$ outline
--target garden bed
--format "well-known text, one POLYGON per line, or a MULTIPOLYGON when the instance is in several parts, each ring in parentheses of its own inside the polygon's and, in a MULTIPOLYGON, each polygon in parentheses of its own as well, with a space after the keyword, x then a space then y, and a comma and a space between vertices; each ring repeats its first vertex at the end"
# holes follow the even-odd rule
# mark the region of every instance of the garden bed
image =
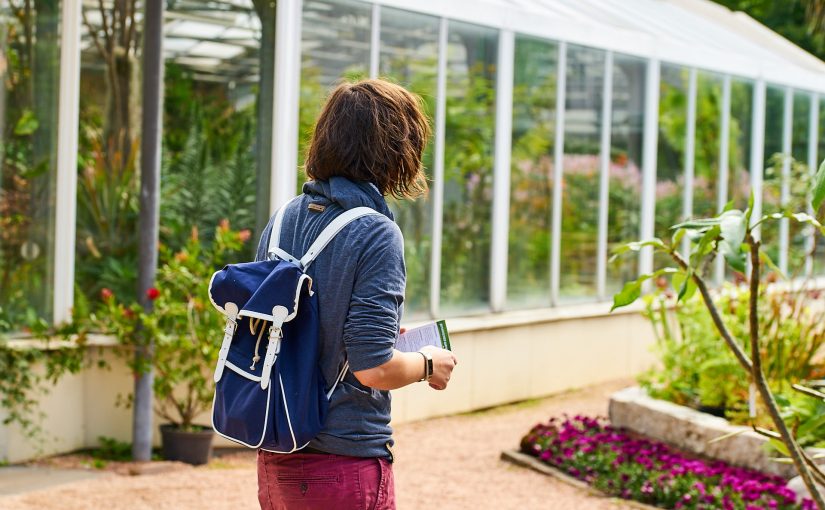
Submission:
MULTIPOLYGON (((731 465, 722 461, 703 459, 680 451, 661 442, 651 440, 612 426, 603 419, 576 416, 575 418, 551 419, 548 423, 536 425, 521 441, 521 452, 534 458, 550 467, 551 474, 556 471, 583 482, 605 494, 662 508, 708 510, 714 509, 733 510, 754 510, 766 508, 781 510, 809 510, 815 508, 810 500, 801 500, 783 478, 731 465)), ((512 454, 508 460, 519 460, 512 454)))
POLYGON ((721 460, 733 465, 750 468, 787 479, 797 476, 793 465, 777 462, 766 446, 767 439, 745 426, 732 425, 725 419, 695 410, 691 408, 652 398, 642 388, 632 387, 618 391, 610 397, 609 416, 611 425, 638 433, 646 437, 667 443, 694 454, 721 460), (713 441, 722 437, 726 439, 713 441))

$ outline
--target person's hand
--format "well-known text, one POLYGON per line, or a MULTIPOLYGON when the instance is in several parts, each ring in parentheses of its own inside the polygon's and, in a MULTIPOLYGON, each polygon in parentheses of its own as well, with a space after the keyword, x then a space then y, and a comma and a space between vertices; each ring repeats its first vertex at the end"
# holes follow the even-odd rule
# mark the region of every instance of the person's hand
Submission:
POLYGON ((431 355, 433 360, 433 373, 429 381, 430 387, 437 390, 445 390, 448 384, 453 370, 457 364, 457 360, 454 354, 450 351, 432 346, 425 346, 420 350, 431 355))

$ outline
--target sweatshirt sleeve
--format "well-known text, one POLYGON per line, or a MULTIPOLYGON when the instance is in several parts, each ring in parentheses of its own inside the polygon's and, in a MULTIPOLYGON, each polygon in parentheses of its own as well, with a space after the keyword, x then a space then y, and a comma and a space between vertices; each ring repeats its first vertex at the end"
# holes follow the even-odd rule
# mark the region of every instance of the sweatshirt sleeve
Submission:
POLYGON ((401 317, 406 279, 402 233, 395 223, 385 218, 365 225, 362 250, 357 264, 352 295, 343 331, 343 338, 351 370, 358 371, 378 367, 391 359, 401 317))

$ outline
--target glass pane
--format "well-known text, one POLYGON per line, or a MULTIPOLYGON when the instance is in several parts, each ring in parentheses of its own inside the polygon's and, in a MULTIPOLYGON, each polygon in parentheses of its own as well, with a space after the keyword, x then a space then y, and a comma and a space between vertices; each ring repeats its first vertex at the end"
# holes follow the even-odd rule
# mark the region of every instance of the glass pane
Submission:
MULTIPOLYGON (((683 193, 687 112, 688 71, 680 67, 669 65, 662 65, 661 70, 659 114, 659 124, 655 216, 655 236, 667 241, 672 237, 671 226, 679 222, 683 217, 683 193)), ((656 253, 656 267, 672 263, 666 255, 656 253)))
POLYGON ((697 83, 694 174, 692 216, 695 218, 715 216, 718 211, 718 195, 719 155, 721 132, 722 81, 720 76, 704 72, 697 72, 697 83))
MULTIPOLYGON (((819 101, 818 124, 817 164, 821 164, 825 156, 825 97, 820 97, 819 101)), ((814 274, 819 275, 825 274, 825 237, 820 233, 816 233, 816 244, 814 254, 814 274)), ((822 218, 825 213, 825 206, 824 204, 818 212, 817 218, 822 218)))
POLYGON ((60 1, 52 0, 26 4, 28 8, 12 9, 7 2, 0 4, 0 332, 24 326, 29 315, 50 319, 52 313, 53 281, 57 127, 60 48, 59 40, 60 1))
POLYGON ((445 170, 441 274, 441 292, 442 314, 453 314, 487 310, 489 295, 490 251, 495 113, 495 89, 498 34, 496 30, 458 22, 450 22, 447 62, 447 109, 444 166, 445 170))
POLYGON ((567 77, 563 174, 560 282, 560 296, 566 301, 596 296, 596 259, 599 201, 599 168, 600 138, 605 56, 603 51, 571 45, 568 49, 567 62, 567 77))
MULTIPOLYGON (((746 210, 751 190, 751 178, 750 173, 753 97, 753 82, 733 78, 731 82, 731 105, 729 131, 728 186, 728 195, 725 200, 727 204, 732 202, 734 208, 741 210, 746 210)), ((725 270, 726 279, 732 280, 734 276, 734 271, 726 265, 725 270)))
MULTIPOLYGON (((160 240, 165 247, 179 249, 195 231, 201 241, 210 242, 217 226, 224 218, 235 229, 261 230, 269 217, 269 178, 271 163, 273 53, 271 49, 274 39, 274 7, 263 6, 259 12, 251 5, 228 1, 206 4, 193 0, 180 0, 167 9, 164 32, 165 81, 163 118, 160 240)), ((84 27, 81 78, 80 142, 78 190, 76 282, 80 300, 96 301, 103 286, 127 298, 134 295, 137 261, 137 234, 140 121, 140 21, 133 28, 102 24, 100 7, 92 3, 84 3, 84 27), (93 33, 101 40, 117 40, 119 58, 109 60, 106 48, 95 45, 93 33)), ((256 242, 248 242, 242 258, 252 258, 256 242)), ((115 10, 127 4, 115 3, 115 10)))
MULTIPOLYGON (((301 55, 302 60, 299 117, 299 165, 303 165, 305 149, 317 116, 330 90, 342 80, 355 80, 368 77, 370 60, 371 4, 364 2, 350 0, 308 0, 303 3, 301 55)), ((304 171, 300 171, 298 179, 298 193, 305 178, 304 171)))
MULTIPOLYGON (((810 118, 810 93, 795 90, 793 98, 791 169, 790 179, 788 184, 790 195, 787 209, 793 212, 807 212, 808 206, 807 195, 810 183, 808 161, 808 149, 810 118)), ((812 231, 795 221, 789 221, 789 260, 788 271, 790 276, 803 275, 809 240, 812 231)))
POLYGON ((550 306, 550 280, 551 206, 554 140, 556 114, 557 44, 527 37, 517 37, 515 47, 512 135, 511 178, 508 263, 508 307, 550 306))
MULTIPOLYGON (((780 211, 783 130, 784 118, 784 100, 785 90, 777 87, 768 86, 766 93, 766 108, 765 125, 763 191, 762 214, 770 214, 780 211)), ((761 229, 761 236, 764 249, 774 262, 778 263, 779 249, 779 223, 774 221, 764 223, 761 229)))
MULTIPOLYGON (((616 247, 640 239, 642 175, 641 171, 645 93, 647 66, 646 61, 632 57, 618 55, 614 58, 613 81, 613 93, 608 214, 608 258, 616 247)), ((624 256, 607 265, 606 293, 610 295, 618 291, 625 282, 636 277, 638 272, 638 257, 624 256)))
MULTIPOLYGON (((432 120, 435 112, 435 99, 437 91, 437 67, 439 22, 438 18, 390 8, 381 8, 381 35, 380 76, 403 85, 423 98, 427 114, 432 120)), ((405 239, 405 259, 407 271, 407 281, 405 301, 405 319, 427 317, 430 301, 429 296, 432 217, 431 203, 427 195, 416 200, 390 201, 405 239)), ((423 157, 429 182, 432 175, 433 158, 432 140, 423 157)))
POLYGON ((121 2, 106 7, 93 3, 83 3, 83 21, 80 86, 79 139, 77 198, 75 279, 76 303, 81 306, 98 303, 100 290, 106 287, 125 300, 136 297, 139 182, 140 116, 140 22, 134 24, 129 20, 125 26, 102 24, 104 12, 108 18, 123 14, 126 6, 131 7, 133 2, 121 2), (105 42, 111 39, 114 48, 112 52, 117 57, 111 58, 105 42))
POLYGON ((751 187, 750 174, 750 163, 752 120, 753 86, 752 82, 734 79, 731 83, 731 103, 730 126, 728 200, 733 202, 735 208, 743 210, 747 207, 751 187))

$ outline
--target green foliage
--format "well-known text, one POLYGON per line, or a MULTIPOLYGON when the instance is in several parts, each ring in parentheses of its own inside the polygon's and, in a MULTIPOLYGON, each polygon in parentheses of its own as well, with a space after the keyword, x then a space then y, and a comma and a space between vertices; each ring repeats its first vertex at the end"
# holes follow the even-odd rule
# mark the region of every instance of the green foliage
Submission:
POLYGON ((779 402, 783 405, 783 417, 793 429, 801 446, 806 447, 825 448, 825 399, 815 398, 795 392, 789 392, 787 398, 779 402))
POLYGON ((161 263, 157 276, 156 288, 151 289, 149 296, 153 301, 153 311, 146 312, 138 303, 124 301, 107 289, 102 294, 103 308, 88 318, 88 327, 111 334, 118 339, 127 362, 135 373, 147 371, 149 362, 154 368, 154 390, 158 405, 156 412, 166 420, 184 429, 193 427, 193 419, 211 405, 213 390, 210 374, 216 361, 220 343, 214 339, 223 330, 223 323, 213 309, 208 296, 208 285, 212 274, 222 266, 242 258, 243 245, 249 238, 249 231, 232 231, 226 221, 216 228, 211 242, 202 241, 195 230, 183 247, 175 252, 167 248, 161 250, 161 263), (151 359, 138 363, 133 354, 136 349, 147 347, 151 341, 154 345, 151 359))
MULTIPOLYGON (((208 243, 211 239, 213 227, 224 219, 241 228, 253 228, 255 219, 256 181, 254 148, 255 140, 255 113, 254 104, 238 110, 222 88, 214 88, 198 83, 179 66, 170 63, 167 67, 167 88, 165 100, 165 121, 161 209, 162 241, 174 250, 185 245, 192 229, 196 228, 208 243)), ((252 253, 249 249, 246 253, 251 259, 252 253)))
POLYGON ((743 11, 758 21, 802 48, 812 53, 821 59, 825 59, 825 37, 821 31, 812 29, 809 23, 806 9, 813 1, 788 0, 784 1, 768 0, 713 0, 733 10, 743 11))
POLYGON ((10 337, 8 331, 12 328, 9 320, 4 318, 4 310, 0 307, 0 374, 0 405, 5 413, 2 425, 18 425, 24 435, 32 440, 33 444, 42 444, 45 433, 40 424, 44 416, 37 403, 63 375, 80 371, 84 367, 85 336, 72 325, 52 327, 32 308, 27 308, 23 317, 15 317, 14 328, 21 328, 26 337, 10 337))
POLYGON ((99 446, 89 452, 96 460, 103 461, 132 461, 132 445, 127 442, 120 441, 114 438, 104 436, 100 436, 98 439, 99 446))

